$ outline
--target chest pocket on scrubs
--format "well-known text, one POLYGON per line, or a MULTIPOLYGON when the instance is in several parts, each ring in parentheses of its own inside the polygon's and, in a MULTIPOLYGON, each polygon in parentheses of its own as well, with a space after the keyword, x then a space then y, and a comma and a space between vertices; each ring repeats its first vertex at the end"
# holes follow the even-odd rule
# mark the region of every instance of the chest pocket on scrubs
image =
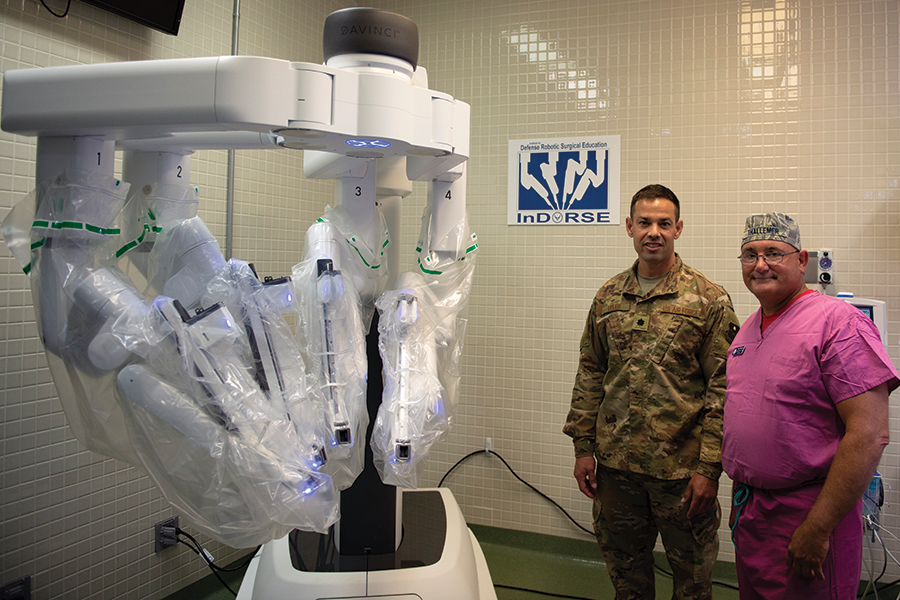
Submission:
POLYGON ((787 411, 783 414, 779 413, 780 418, 788 420, 803 419, 805 414, 814 407, 809 406, 809 392, 818 382, 813 379, 812 360, 788 355, 775 356, 770 359, 766 372, 759 375, 765 376, 764 397, 765 401, 780 405, 790 406, 795 405, 803 408, 799 411, 787 411))

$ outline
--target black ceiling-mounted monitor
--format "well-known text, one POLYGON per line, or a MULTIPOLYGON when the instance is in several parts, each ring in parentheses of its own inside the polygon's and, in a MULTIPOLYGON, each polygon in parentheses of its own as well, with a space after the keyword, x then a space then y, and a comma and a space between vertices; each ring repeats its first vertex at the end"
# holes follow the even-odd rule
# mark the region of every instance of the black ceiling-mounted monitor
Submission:
POLYGON ((171 35, 177 35, 181 21, 185 0, 82 0, 82 1, 141 24, 171 35))

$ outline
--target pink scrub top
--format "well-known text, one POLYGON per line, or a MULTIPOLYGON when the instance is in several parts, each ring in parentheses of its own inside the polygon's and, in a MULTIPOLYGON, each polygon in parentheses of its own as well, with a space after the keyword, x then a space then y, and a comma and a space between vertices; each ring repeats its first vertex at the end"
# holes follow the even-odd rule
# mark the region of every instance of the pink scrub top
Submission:
POLYGON ((731 344, 727 362, 727 389, 724 411, 723 468, 732 479, 758 488, 777 490, 795 487, 825 478, 844 432, 844 425, 836 410, 837 403, 888 382, 890 392, 900 384, 897 373, 881 341, 878 330, 868 317, 848 303, 816 292, 799 298, 761 334, 761 310, 748 318, 731 344))

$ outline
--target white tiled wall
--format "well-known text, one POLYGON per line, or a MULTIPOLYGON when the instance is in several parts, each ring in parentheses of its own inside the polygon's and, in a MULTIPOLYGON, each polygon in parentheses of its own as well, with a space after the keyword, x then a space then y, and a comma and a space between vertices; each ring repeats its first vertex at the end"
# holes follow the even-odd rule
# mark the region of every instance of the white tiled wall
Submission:
MULTIPOLYGON (((633 193, 647 183, 664 183, 681 197, 685 231, 676 246, 683 259, 729 289, 741 321, 759 306, 743 285, 737 258, 745 216, 774 209, 789 213, 800 223, 806 248, 834 250, 836 290, 887 300, 890 355, 900 362, 900 126, 900 3, 874 0, 585 1, 394 1, 377 3, 416 21, 422 42, 420 62, 430 70, 429 85, 472 104, 472 158, 469 166, 468 205, 481 248, 472 297, 459 420, 448 440, 433 451, 425 480, 434 483, 461 457, 484 446, 486 436, 521 476, 568 508, 582 524, 590 523, 590 503, 578 493, 571 475, 573 460, 569 439, 561 434, 577 361, 577 346, 589 303, 601 282, 630 266, 636 256, 622 226, 524 227, 506 225, 508 140, 620 134, 622 143, 621 199, 623 216, 633 193)), ((582 536, 558 511, 513 478, 499 461, 475 456, 447 479, 470 522, 572 537, 582 536)), ((900 431, 896 392, 891 399, 894 441, 885 452, 881 470, 893 491, 884 521, 890 535, 900 535, 900 431)), ((723 527, 721 559, 733 560, 733 548, 723 527)), ((721 498, 726 507, 731 486, 723 480, 721 498)))
MULTIPOLYGON (((589 503, 574 490, 570 443, 561 433, 577 359, 577 345, 589 303, 600 283, 630 265, 635 255, 622 227, 518 227, 506 225, 507 142, 511 139, 610 134, 622 136, 622 207, 643 184, 661 182, 679 194, 686 227, 677 247, 684 259, 729 289, 741 320, 755 308, 755 300, 743 287, 736 257, 744 218, 752 213, 781 209, 798 219, 806 247, 834 250, 836 289, 887 300, 891 358, 900 363, 900 110, 900 6, 893 0, 760 0, 549 2, 481 0, 392 0, 368 4, 406 14, 420 26, 420 63, 429 70, 429 84, 472 105, 472 157, 469 167, 468 211, 481 245, 469 314, 461 402, 455 429, 433 452, 423 482, 434 485, 457 460, 492 438, 493 446, 522 477, 560 502, 582 523, 589 523, 589 503)), ((0 582, 32 574, 37 598, 162 597, 206 573, 192 554, 171 549, 162 559, 151 552, 152 524, 173 513, 146 477, 121 463, 85 451, 68 431, 36 334, 28 282, 5 250, 0 250, 0 438, 3 447, 0 582)), ((188 0, 178 38, 155 33, 75 1, 66 20, 55 20, 34 0, 0 0, 0 70, 49 65, 228 54, 231 48, 231 1, 188 0)), ((234 255, 254 261, 263 276, 286 274, 302 252, 303 231, 332 198, 329 185, 301 180, 299 153, 237 152, 234 255)), ((448 480, 469 522, 571 537, 582 535, 550 505, 513 478, 498 460, 477 456, 458 468, 448 480)), ((240 53, 320 62, 321 25, 328 12, 354 3, 323 0, 242 2, 240 53)), ((32 187, 34 146, 30 139, 0 133, 0 218, 32 187)), ((226 153, 201 151, 193 157, 193 180, 202 187, 202 215, 224 242, 226 153)), ((900 447, 895 440, 887 450, 880 469, 893 489, 884 521, 889 532, 900 535, 900 447)), ((418 184, 404 215, 405 260, 408 267, 425 198, 418 184)), ((208 547, 223 563, 238 555, 213 542, 208 547)), ((734 558, 723 529, 722 559, 734 558)), ((895 396, 891 428, 900 440, 895 396)))

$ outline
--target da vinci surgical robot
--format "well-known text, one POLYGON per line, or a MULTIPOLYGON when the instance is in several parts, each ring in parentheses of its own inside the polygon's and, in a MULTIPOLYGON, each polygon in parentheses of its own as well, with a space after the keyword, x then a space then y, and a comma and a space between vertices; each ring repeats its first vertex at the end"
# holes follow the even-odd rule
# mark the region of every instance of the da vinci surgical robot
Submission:
POLYGON ((236 548, 264 544, 245 577, 238 597, 449 599, 496 599, 481 551, 448 489, 419 490, 417 474, 430 447, 450 427, 457 396, 459 355, 477 242, 466 220, 464 164, 468 156, 469 105, 428 89, 425 71, 417 67, 418 33, 409 19, 374 9, 345 9, 325 20, 325 65, 240 56, 83 65, 5 72, 1 124, 5 132, 37 137, 36 188, 9 213, 1 227, 8 246, 31 280, 39 329, 57 389, 75 436, 91 450, 125 460, 147 472, 167 499, 203 532, 236 548), (307 232, 303 259, 287 277, 260 280, 252 264, 224 257, 215 238, 197 214, 199 190, 190 183, 190 155, 198 149, 303 149, 306 177, 336 180, 336 201, 307 232), (427 181, 429 198, 417 247, 417 269, 398 275, 400 200, 412 191, 411 181, 427 181), (115 150, 122 151, 122 178, 114 177, 115 150))

